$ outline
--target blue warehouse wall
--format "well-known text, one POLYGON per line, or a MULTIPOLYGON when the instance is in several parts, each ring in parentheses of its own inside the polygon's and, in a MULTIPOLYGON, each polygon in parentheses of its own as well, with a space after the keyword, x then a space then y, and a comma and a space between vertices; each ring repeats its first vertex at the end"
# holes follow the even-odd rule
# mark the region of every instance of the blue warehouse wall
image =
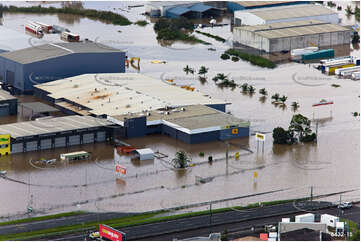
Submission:
POLYGON ((5 84, 9 84, 14 86, 18 89, 22 89, 23 87, 23 65, 19 63, 13 61, 0 56, 0 79, 2 79, 5 84), (8 72, 14 73, 13 77, 11 76, 13 75, 8 72))
POLYGON ((219 140, 219 131, 214 131, 210 132, 197 134, 192 134, 190 138, 191 138, 191 144, 197 144, 202 143, 215 141, 219 140))
POLYGON ((124 122, 125 134, 127 138, 143 137, 144 136, 147 134, 146 117, 144 116, 142 117, 140 117, 129 119, 124 120, 124 122))
POLYGON ((247 137, 249 136, 249 127, 235 127, 237 128, 232 128, 221 130, 220 129, 219 139, 221 140, 225 140, 234 138, 247 137), (234 130, 238 130, 237 131, 235 134, 234 130))
POLYGON ((113 53, 77 53, 28 64, 24 66, 24 86, 21 90, 29 91, 33 90, 32 86, 37 84, 78 75, 92 73, 125 73, 125 52, 115 52, 113 53))

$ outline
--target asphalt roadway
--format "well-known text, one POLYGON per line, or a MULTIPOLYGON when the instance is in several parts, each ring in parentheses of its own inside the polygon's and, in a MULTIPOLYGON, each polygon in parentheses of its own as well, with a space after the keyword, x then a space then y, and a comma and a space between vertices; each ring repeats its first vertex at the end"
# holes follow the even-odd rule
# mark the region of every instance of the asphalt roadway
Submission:
MULTIPOLYGON (((250 227, 261 227, 267 224, 275 224, 281 221, 281 217, 289 217, 308 212, 303 210, 307 210, 311 208, 311 202, 302 202, 297 204, 289 203, 239 211, 230 211, 209 215, 205 215, 149 224, 122 228, 120 230, 126 233, 126 240, 173 240, 174 238, 181 239, 199 236, 208 236, 210 232, 222 232, 226 229, 229 231, 236 230, 243 230, 250 233, 250 227)), ((312 202, 314 213, 327 213, 336 215, 339 211, 335 206, 328 202, 312 202)), ((65 235, 42 238, 41 240, 86 240, 87 234, 79 232, 71 234, 65 235)), ((352 220, 359 224, 360 219, 359 204, 350 209, 345 210, 343 215, 341 216, 352 220)))

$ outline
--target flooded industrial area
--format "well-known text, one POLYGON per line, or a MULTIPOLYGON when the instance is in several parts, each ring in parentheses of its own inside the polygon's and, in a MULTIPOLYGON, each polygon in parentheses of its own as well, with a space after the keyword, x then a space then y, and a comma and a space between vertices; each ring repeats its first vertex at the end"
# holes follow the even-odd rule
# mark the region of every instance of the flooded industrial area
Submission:
MULTIPOLYGON (((127 168, 127 175, 118 180, 114 168, 116 149, 108 142, 15 154, 0 157, 0 170, 7 170, 7 179, 0 178, 0 220, 25 216, 29 205, 33 208, 35 214, 47 214, 67 211, 82 210, 98 212, 140 212, 172 208, 192 204, 201 204, 182 211, 195 211, 206 207, 200 203, 214 201, 214 207, 225 207, 267 201, 308 197, 312 186, 314 196, 345 191, 356 190, 342 195, 345 201, 359 200, 360 176, 360 117, 352 114, 360 111, 360 82, 349 79, 343 79, 323 74, 311 64, 304 64, 293 62, 283 62, 274 69, 261 68, 244 61, 221 60, 220 55, 232 46, 232 34, 230 25, 203 29, 201 30, 228 39, 223 43, 196 33, 193 35, 213 45, 191 44, 177 42, 169 46, 165 46, 157 41, 151 18, 143 15, 144 7, 128 8, 133 2, 83 2, 83 8, 114 11, 125 16, 131 21, 146 20, 151 23, 143 27, 138 25, 120 26, 70 15, 4 13, 2 22, 4 27, 23 33, 25 21, 31 20, 63 26, 85 38, 126 51, 127 57, 140 57, 140 71, 130 66, 125 72, 139 73, 166 81, 171 79, 178 85, 188 85, 215 99, 225 100, 229 104, 226 111, 239 118, 250 122, 250 137, 229 140, 229 160, 227 165, 226 159, 227 141, 220 141, 197 144, 188 144, 164 135, 149 135, 144 137, 121 140, 137 148, 150 148, 157 153, 154 160, 141 162, 128 155, 121 155, 117 162, 127 168), (311 127, 318 132, 317 142, 291 145, 275 145, 272 140, 272 130, 277 127, 287 128, 293 115, 299 113, 312 120, 311 127), (220 87, 211 79, 218 73, 223 73, 240 85, 246 83, 257 88, 254 94, 242 93, 241 88, 220 87), (169 165, 176 152, 184 149, 191 157, 194 166, 181 170, 174 169, 169 165), (59 159, 60 154, 81 150, 90 151, 91 157, 87 160, 66 162, 59 159), (186 65, 197 70, 203 65, 210 69, 203 79, 197 74, 187 74, 182 70, 186 65), (274 105, 270 96, 275 93, 288 96, 286 106, 274 105), (254 139, 256 131, 266 134, 264 148, 254 139), (332 100, 334 104, 329 106, 312 107, 322 99, 332 100), (44 165, 39 160, 58 158, 55 164, 44 165), (263 98, 257 91, 264 87, 269 95, 263 98), (206 183, 196 183, 197 177, 208 178, 206 183), (294 110, 291 106, 291 102, 298 102, 299 108, 294 110), (208 156, 212 156, 214 161, 208 162, 208 156), (154 59, 165 62, 153 63, 154 59), (228 198, 234 198, 227 201, 221 201, 228 198), (239 158, 234 157, 239 151, 239 158)), ((60 42, 59 34, 47 34, 41 39, 28 36, 32 46, 60 42)), ((342 55, 360 57, 359 46, 339 46, 342 55)), ((0 117, 0 124, 6 124, 25 120, 19 116, 0 117)), ((341 24, 350 25, 355 23, 354 16, 348 17, 340 12, 341 24)), ((231 16, 226 16, 217 19, 217 23, 229 24, 231 16)), ((17 96, 20 100, 41 101, 33 96, 17 96)), ((321 199, 333 202, 340 200, 338 195, 321 199)), ((30 6, 36 3, 15 2, 16 6, 30 6)), ((344 8, 349 4, 354 6, 360 2, 339 2, 344 8)), ((59 8, 59 3, 46 4, 59 8)))

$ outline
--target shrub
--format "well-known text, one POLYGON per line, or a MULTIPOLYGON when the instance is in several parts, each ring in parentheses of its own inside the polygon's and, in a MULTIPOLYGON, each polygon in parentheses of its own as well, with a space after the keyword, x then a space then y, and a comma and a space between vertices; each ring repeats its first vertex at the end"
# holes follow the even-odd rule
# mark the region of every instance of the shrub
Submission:
POLYGON ((200 157, 204 157, 205 153, 204 155, 204 152, 200 152, 199 155, 200 157))
POLYGON ((135 21, 137 22, 133 23, 139 26, 145 26, 149 23, 147 21, 143 20, 138 20, 140 21, 135 21))
POLYGON ((239 57, 239 58, 250 62, 251 64, 263 67, 270 68, 275 68, 276 66, 277 65, 273 62, 263 57, 250 54, 244 53, 238 50, 234 49, 229 49, 224 53, 233 56, 239 57))
POLYGON ((237 62, 239 61, 239 58, 234 56, 231 58, 232 61, 237 62))
POLYGON ((291 136, 289 131, 286 130, 281 127, 278 127, 273 129, 273 143, 276 144, 291 144, 292 142, 291 136))
POLYGON ((226 60, 230 59, 230 56, 227 54, 223 53, 221 56, 221 59, 226 60))

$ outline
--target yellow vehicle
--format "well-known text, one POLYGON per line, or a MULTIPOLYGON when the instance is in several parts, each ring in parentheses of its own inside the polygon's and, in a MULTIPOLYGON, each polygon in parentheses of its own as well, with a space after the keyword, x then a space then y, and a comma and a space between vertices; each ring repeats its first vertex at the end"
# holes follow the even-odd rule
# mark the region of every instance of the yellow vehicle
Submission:
POLYGON ((11 136, 8 134, 1 134, 0 137, 0 153, 1 157, 3 155, 9 155, 11 152, 11 136))

